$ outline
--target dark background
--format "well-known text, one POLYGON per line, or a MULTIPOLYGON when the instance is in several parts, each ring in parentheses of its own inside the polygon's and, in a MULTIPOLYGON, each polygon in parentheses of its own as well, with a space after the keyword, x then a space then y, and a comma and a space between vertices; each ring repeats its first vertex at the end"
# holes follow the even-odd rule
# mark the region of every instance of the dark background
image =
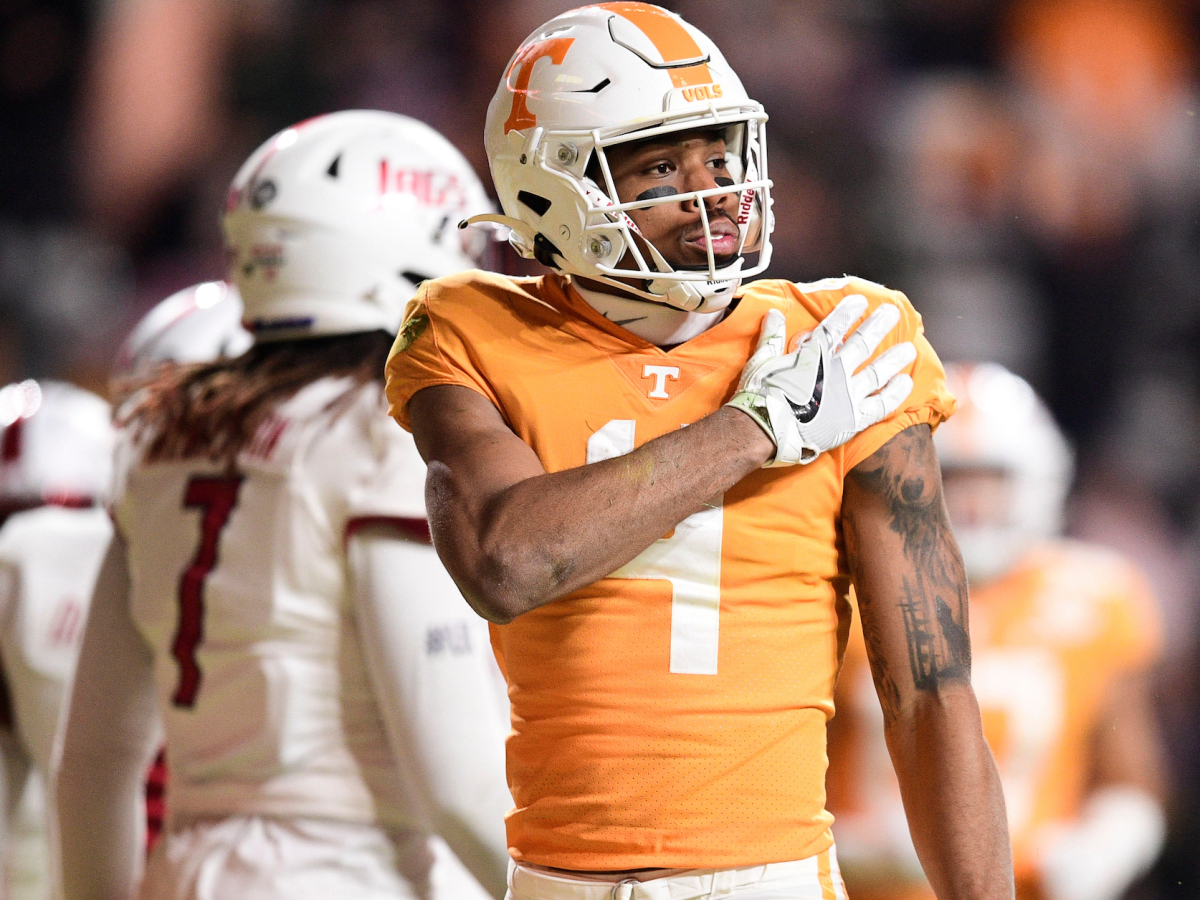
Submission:
MULTIPOLYGON (((1168 638, 1158 694, 1173 765, 1171 836, 1163 861, 1135 892, 1146 897, 1200 897, 1200 664, 1196 653, 1200 563, 1200 142, 1197 52, 1200 0, 842 0, 680 0, 665 3, 714 38, 755 98, 766 104, 777 223, 773 275, 803 282, 850 272, 904 290, 924 316, 930 339, 945 359, 995 359, 1023 375, 1041 392, 1077 448, 1080 469, 1069 512, 1070 533, 1122 549, 1144 565, 1162 600, 1168 638)), ((218 222, 225 189, 241 161, 269 134, 312 115, 342 108, 381 108, 420 117, 450 136, 487 181, 481 134, 486 105, 514 48, 538 24, 574 4, 548 0, 0 0, 0 383, 28 377, 63 377, 103 392, 114 348, 139 315, 175 289, 225 274, 218 222)))

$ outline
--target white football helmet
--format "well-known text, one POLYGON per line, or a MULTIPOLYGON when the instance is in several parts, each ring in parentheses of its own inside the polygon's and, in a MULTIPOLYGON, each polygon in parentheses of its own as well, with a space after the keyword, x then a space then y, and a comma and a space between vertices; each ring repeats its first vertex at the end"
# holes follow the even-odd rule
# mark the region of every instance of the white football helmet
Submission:
POLYGON ((1063 509, 1073 474, 1073 452, 1045 406, 1026 381, 996 364, 946 365, 948 383, 958 402, 957 413, 937 429, 934 440, 944 474, 951 475, 956 471, 1000 472, 1005 478, 1004 509, 992 522, 964 523, 951 520, 970 580, 980 583, 1006 573, 1033 544, 1061 532, 1063 509))
POLYGON ((486 229, 459 230, 459 220, 492 208, 472 167, 450 142, 424 123, 394 113, 355 110, 317 117, 280 132, 255 151, 243 165, 231 184, 223 220, 232 274, 245 306, 244 324, 259 341, 377 330, 398 331, 405 306, 420 281, 476 267, 487 242, 486 229))
POLYGON ((155 305, 138 323, 119 349, 113 368, 114 379, 138 378, 147 375, 158 365, 164 363, 196 363, 237 356, 249 349, 254 339, 242 325, 243 305, 236 288, 224 281, 210 281, 191 286, 175 293, 155 305))
POLYGON ((111 425, 109 404, 91 392, 63 382, 27 380, 0 388, 0 502, 6 510, 49 504, 89 506, 107 495, 112 472, 114 433, 111 425))
POLYGON ((559 270, 600 281, 645 298, 690 311, 711 311, 727 307, 741 278, 761 273, 770 262, 772 221, 765 134, 766 112, 750 97, 712 40, 674 14, 643 2, 609 2, 573 10, 554 18, 529 36, 511 59, 488 109, 485 135, 491 171, 505 216, 475 217, 508 225, 516 252, 559 270), (732 184, 711 189, 619 202, 605 151, 614 145, 692 129, 709 127, 723 129, 732 184), (641 235, 627 211, 689 200, 696 200, 709 244, 707 265, 700 271, 675 270, 641 235), (724 193, 737 196, 738 256, 731 265, 717 266, 703 198, 724 193), (637 269, 618 267, 628 252, 637 269), (630 277, 641 278, 643 288, 630 286, 630 277), (754 265, 747 265, 746 254, 758 254, 754 265))

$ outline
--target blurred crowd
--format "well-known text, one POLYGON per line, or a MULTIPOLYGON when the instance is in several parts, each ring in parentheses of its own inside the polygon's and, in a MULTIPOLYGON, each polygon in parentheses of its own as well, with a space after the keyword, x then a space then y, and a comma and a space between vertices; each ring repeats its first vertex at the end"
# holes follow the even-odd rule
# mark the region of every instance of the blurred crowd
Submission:
MULTIPOLYGON (((803 281, 850 272, 904 290, 922 313, 933 345, 948 360, 994 360, 1027 378, 1045 398, 1076 448, 1079 473, 1070 508, 1070 533, 1122 549, 1146 568, 1164 608, 1169 645, 1156 696, 1169 741, 1175 802, 1167 853, 1138 891, 1146 897, 1194 896, 1200 884, 1200 432, 1200 1, 1182 0, 666 0, 665 4, 711 35, 769 114, 770 174, 776 185, 775 277, 803 281)), ((59 376, 101 391, 119 339, 150 305, 180 287, 225 274, 217 217, 238 162, 275 130, 312 115, 340 108, 388 109, 421 118, 449 137, 486 177, 482 130, 485 108, 512 50, 536 25, 576 3, 562 0, 3 0, 0 14, 0 381, 59 376)))

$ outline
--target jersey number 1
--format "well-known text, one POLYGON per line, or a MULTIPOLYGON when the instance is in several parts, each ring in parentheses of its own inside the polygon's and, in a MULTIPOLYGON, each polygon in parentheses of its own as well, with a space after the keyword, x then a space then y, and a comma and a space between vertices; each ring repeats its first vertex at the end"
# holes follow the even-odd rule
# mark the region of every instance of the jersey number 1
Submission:
MULTIPOLYGON (((723 526, 722 498, 717 496, 711 505, 681 521, 669 536, 657 541, 628 563, 608 576, 612 578, 667 580, 672 586, 670 673, 716 675, 718 667, 721 562, 723 526)), ((592 434, 587 443, 587 463, 592 463, 620 456, 635 450, 635 420, 614 419, 592 434)))
POLYGON ((202 673, 196 658, 196 649, 203 637, 204 602, 203 591, 206 579, 217 563, 217 552, 220 534, 227 523, 236 503, 242 480, 242 476, 194 476, 188 481, 184 498, 184 509, 198 508, 203 511, 200 526, 200 541, 195 555, 181 577, 179 585, 180 614, 178 628, 172 646, 172 654, 179 666, 179 681, 171 701, 176 707, 193 708, 202 678, 202 673))

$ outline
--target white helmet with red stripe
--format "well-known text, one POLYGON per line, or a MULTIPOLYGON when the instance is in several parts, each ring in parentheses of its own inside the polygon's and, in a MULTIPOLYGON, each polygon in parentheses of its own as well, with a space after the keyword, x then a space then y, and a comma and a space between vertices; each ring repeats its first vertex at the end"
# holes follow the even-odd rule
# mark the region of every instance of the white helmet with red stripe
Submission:
POLYGON ((954 530, 970 579, 982 582, 1005 573, 1031 545, 1061 532, 1064 506, 1073 473, 1073 452, 1045 406, 1027 382, 1000 366, 991 363, 946 365, 948 383, 958 402, 957 413, 935 431, 935 442, 947 486, 947 499, 954 530), (980 515, 968 519, 955 513, 951 480, 956 475, 985 474, 1002 479, 999 493, 980 515))
POLYGON ((196 363, 237 356, 246 351, 254 340, 242 325, 243 304, 236 288, 224 281, 210 281, 191 286, 175 293, 158 303, 139 321, 118 351, 113 370, 114 379, 144 376, 161 363, 196 363))
POLYGON ((98 396, 81 388, 63 382, 27 380, 0 388, 0 503, 6 511, 52 503, 71 506, 91 505, 107 495, 112 472, 114 433, 111 425, 109 404, 98 396))
POLYGON ((524 41, 512 58, 489 107, 485 134, 491 171, 505 216, 475 217, 499 222, 513 229, 510 240, 518 252, 560 270, 604 282, 642 297, 690 311, 712 311, 728 305, 741 278, 761 273, 770 261, 771 205, 767 171, 764 109, 751 99, 713 41, 674 14, 644 2, 609 2, 570 11, 547 22, 524 41), (703 127, 723 130, 732 183, 705 190, 619 202, 605 151, 614 145, 703 127), (639 233, 627 211, 689 200, 697 201, 709 246, 708 264, 698 271, 676 270, 639 233), (716 264, 703 198, 724 192, 738 196, 739 253, 731 265, 716 264), (631 275, 642 285, 631 287, 631 275))
POLYGON ((424 123, 394 113, 354 110, 317 117, 278 133, 255 151, 243 165, 231 184, 223 225, 231 257, 232 276, 245 304, 245 323, 257 341, 309 337, 380 329, 397 332, 406 304, 420 281, 477 266, 487 239, 480 229, 461 231, 455 226, 465 217, 492 209, 473 168, 450 142, 424 123))

